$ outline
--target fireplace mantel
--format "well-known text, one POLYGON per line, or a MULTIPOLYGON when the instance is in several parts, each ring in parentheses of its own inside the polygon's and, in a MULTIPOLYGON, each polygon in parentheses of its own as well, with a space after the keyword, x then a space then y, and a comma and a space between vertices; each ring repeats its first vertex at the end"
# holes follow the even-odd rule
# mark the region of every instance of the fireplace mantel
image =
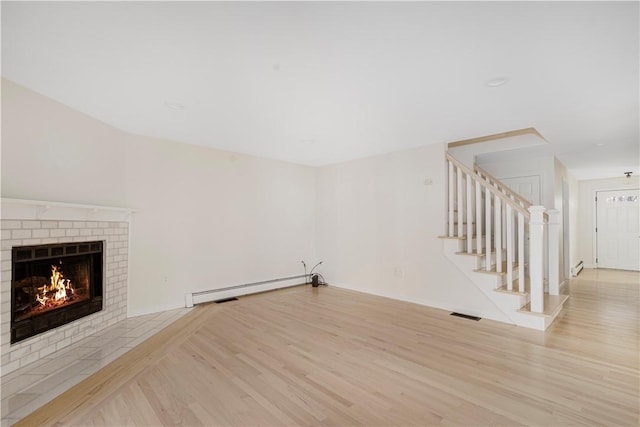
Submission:
POLYGON ((130 217, 135 211, 129 208, 67 203, 8 198, 0 198, 2 219, 39 220, 66 220, 89 221, 129 221, 130 217))

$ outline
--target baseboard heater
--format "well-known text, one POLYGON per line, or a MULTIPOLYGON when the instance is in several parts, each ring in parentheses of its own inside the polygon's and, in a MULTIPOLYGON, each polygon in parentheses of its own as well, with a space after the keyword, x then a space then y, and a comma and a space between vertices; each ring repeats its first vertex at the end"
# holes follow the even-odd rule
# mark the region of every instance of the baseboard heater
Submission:
POLYGON ((197 304, 209 302, 245 295, 273 290, 283 288, 295 286, 305 283, 307 276, 303 275, 293 276, 273 279, 221 288, 190 293, 185 293, 185 307, 192 307, 197 304))
POLYGON ((581 272, 584 267, 584 265, 583 261, 580 261, 576 266, 571 269, 572 276, 576 276, 581 272))

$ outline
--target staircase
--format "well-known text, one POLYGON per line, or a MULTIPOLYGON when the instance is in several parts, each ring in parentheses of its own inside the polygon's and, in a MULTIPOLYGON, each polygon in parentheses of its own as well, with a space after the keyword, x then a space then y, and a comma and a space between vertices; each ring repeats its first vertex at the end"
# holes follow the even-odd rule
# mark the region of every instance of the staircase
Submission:
POLYGON ((545 211, 544 206, 535 206, 496 179, 477 165, 472 170, 446 152, 448 172, 447 232, 443 237, 445 254, 494 304, 513 324, 544 331, 560 313, 568 296, 559 294, 559 245, 560 241, 559 212, 555 210, 545 211))

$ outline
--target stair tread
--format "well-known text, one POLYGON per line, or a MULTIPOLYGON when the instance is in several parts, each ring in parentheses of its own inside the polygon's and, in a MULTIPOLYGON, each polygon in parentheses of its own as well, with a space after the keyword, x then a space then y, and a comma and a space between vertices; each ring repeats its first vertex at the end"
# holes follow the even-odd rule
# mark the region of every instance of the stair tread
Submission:
POLYGON ((479 256, 483 256, 483 254, 478 254, 474 252, 470 253, 469 253, 465 251, 458 251, 460 252, 455 252, 456 255, 461 255, 474 256, 478 257, 479 256))
POLYGON ((530 282, 529 278, 525 278, 525 283, 524 292, 519 292, 518 289, 518 279, 513 280, 513 285, 511 290, 507 289, 507 285, 503 285, 503 286, 494 290, 497 292, 501 292, 505 293, 521 295, 524 296, 529 294, 530 288, 530 282))
POLYGON ((531 315, 543 317, 551 317, 562 308, 563 305, 569 297, 569 295, 554 295, 544 294, 544 306, 543 313, 531 312, 531 305, 530 303, 526 305, 517 311, 521 313, 531 314, 531 315))
MULTIPOLYGON (((471 255, 479 257, 485 257, 486 255, 484 252, 479 254, 475 252, 475 248, 474 247, 474 252, 470 253, 463 251, 455 252, 456 255, 471 255)), ((492 251, 492 256, 494 256, 496 255, 496 251, 492 251)))
MULTIPOLYGON (((502 263, 503 269, 502 267, 503 272, 497 272, 495 265, 489 270, 486 270, 486 268, 481 268, 473 270, 475 272, 488 274, 499 275, 501 276, 506 275, 506 269, 507 265, 506 261, 503 261, 502 263)), ((512 264, 512 268, 515 269, 519 266, 517 262, 513 262, 512 264)))
POLYGON ((452 239, 461 240, 465 240, 468 238, 465 236, 459 236, 461 237, 455 236, 438 236, 439 239, 452 239))

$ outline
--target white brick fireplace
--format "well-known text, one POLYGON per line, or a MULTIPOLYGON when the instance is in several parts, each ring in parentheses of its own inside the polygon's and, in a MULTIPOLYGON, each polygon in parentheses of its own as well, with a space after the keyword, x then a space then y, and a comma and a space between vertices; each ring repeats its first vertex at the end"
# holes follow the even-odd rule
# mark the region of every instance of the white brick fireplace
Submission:
POLYGON ((126 318, 127 312, 127 298, 130 214, 130 209, 11 199, 2 199, 0 293, 0 322, 1 374, 5 374, 42 358, 87 336, 126 318), (103 298, 103 310, 14 344, 10 343, 11 313, 12 247, 19 246, 88 241, 104 241, 103 298))

